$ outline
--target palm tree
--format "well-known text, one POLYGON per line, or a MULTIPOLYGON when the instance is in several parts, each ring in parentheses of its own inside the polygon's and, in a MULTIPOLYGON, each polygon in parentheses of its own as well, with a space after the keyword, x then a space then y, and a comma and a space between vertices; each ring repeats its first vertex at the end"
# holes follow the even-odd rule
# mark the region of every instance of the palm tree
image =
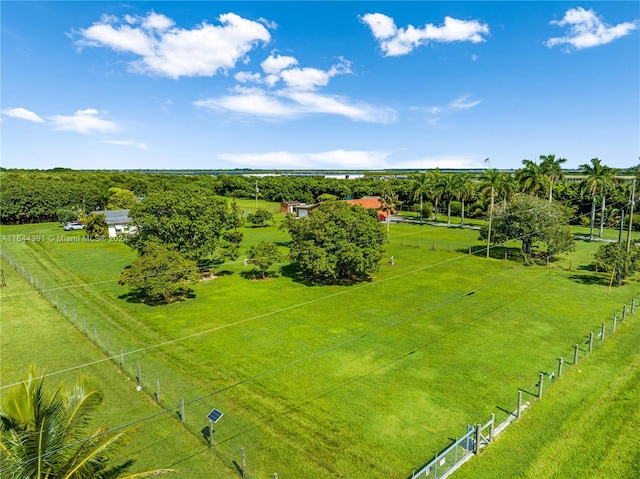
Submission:
POLYGON ((496 169, 490 169, 483 172, 481 179, 481 191, 485 196, 489 196, 492 188, 496 199, 501 199, 505 205, 507 200, 516 192, 516 182, 513 175, 501 172, 496 169))
POLYGON ((474 183, 471 178, 470 174, 460 174, 455 176, 455 182, 454 189, 453 193, 455 198, 461 202, 461 220, 460 224, 464 225, 465 206, 465 202, 470 199, 473 195, 474 191, 474 183))
POLYGON ((590 195, 592 199, 592 206, 590 228, 590 239, 593 239, 593 232, 595 223, 596 203, 596 199, 599 194, 602 194, 602 208, 601 213, 600 238, 603 234, 604 218, 604 214, 606 203, 605 199, 607 192, 611 190, 615 185, 617 181, 615 177, 617 170, 602 164, 600 158, 593 158, 590 164, 584 164, 580 166, 584 173, 585 177, 582 182, 582 192, 590 195))
POLYGON ((84 430, 103 399, 102 395, 85 377, 69 387, 60 386, 51 394, 44 390, 44 377, 31 367, 27 379, 7 394, 0 415, 0 469, 3 478, 58 479, 85 479, 93 478, 106 479, 142 477, 172 471, 168 470, 158 470, 128 475, 124 475, 135 461, 129 460, 117 465, 109 464, 113 451, 125 438, 125 433, 112 433, 103 426, 85 438, 84 430))
POLYGON ((549 183, 549 178, 542 169, 535 161, 524 159, 522 163, 524 167, 516 171, 515 176, 516 179, 520 185, 521 191, 535 196, 539 191, 546 191, 549 183))
POLYGON ((556 159, 554 154, 545 156, 541 154, 540 159, 540 167, 542 171, 549 179, 549 202, 552 202, 553 198, 553 186, 556 181, 564 181, 564 176, 561 165, 568 161, 564 158, 560 158, 556 159))
POLYGON ((395 209, 400 203, 399 199, 398 194, 394 193, 390 187, 386 186, 382 189, 381 200, 386 210, 387 236, 389 239, 390 216, 395 209))
POLYGON ((441 181, 443 176, 440 172, 439 168, 437 168, 428 173, 429 180, 430 194, 431 199, 434 201, 434 221, 437 221, 438 217, 438 203, 441 198, 441 193, 438 187, 441 181))
POLYGON ((414 179, 412 184, 413 196, 414 200, 418 198, 420 199, 420 224, 422 224, 423 216, 423 197, 429 192, 430 184, 430 180, 429 176, 425 173, 419 173, 414 179))
POLYGON ((455 196, 456 182, 455 178, 453 174, 445 174, 440 177, 440 181, 438 183, 435 187, 435 192, 439 198, 442 198, 446 200, 448 205, 447 214, 447 220, 448 226, 451 226, 451 203, 455 196))

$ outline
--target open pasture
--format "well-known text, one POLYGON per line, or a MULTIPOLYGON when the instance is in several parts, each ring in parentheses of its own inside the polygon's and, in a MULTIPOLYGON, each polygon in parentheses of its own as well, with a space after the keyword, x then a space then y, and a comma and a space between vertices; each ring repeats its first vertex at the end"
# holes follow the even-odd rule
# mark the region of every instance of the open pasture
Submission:
MULTIPOLYGON (((312 478, 405 478, 471 423, 514 408, 517 388, 534 391, 539 371, 553 371, 560 355, 569 356, 575 343, 584 344, 587 335, 632 298, 629 288, 609 288, 606 279, 588 270, 595 243, 578 243, 575 251, 546 267, 525 267, 516 262, 467 254, 469 246, 481 249, 476 230, 392 223, 386 257, 394 256, 394 267, 385 262, 369 282, 352 285, 317 286, 303 282, 286 262, 279 265, 274 276, 262 282, 246 278, 242 258, 216 267, 217 277, 194 286, 192 299, 162 307, 128 302, 125 289, 116 282, 122 270, 135 255, 120 242, 83 242, 81 232, 62 233, 56 224, 3 227, 2 235, 42 235, 43 241, 2 242, 3 249, 43 282, 67 309, 69 324, 74 311, 79 330, 84 319, 90 342, 94 326, 103 351, 108 337, 111 353, 125 352, 125 367, 134 378, 139 363, 146 392, 154 394, 156 380, 160 380, 162 405, 177 409, 182 397, 186 405, 186 429, 202 440, 207 414, 214 406, 226 414, 215 426, 213 455, 217 458, 206 477, 227 477, 245 447, 250 477, 312 478), (57 241, 57 235, 81 241, 57 241)), ((244 228, 247 244, 264 239, 286 248, 287 234, 274 228, 244 228)), ((82 364, 88 360, 70 355, 55 366, 61 368, 82 364)), ((135 414, 126 409, 111 424, 135 421, 135 414)), ((48 361, 33 349, 33 362, 48 361)), ((106 357, 95 350, 96 359, 106 357)), ((51 321, 64 321, 58 314, 51 321)))

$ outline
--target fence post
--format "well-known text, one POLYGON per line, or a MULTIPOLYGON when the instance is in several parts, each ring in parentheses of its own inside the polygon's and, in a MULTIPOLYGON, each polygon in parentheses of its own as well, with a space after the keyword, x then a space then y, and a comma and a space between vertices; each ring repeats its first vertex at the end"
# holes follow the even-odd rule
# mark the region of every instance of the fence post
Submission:
POLYGON ((481 430, 481 424, 476 424, 475 439, 475 447, 474 454, 478 455, 480 450, 481 430))
POLYGON ((605 337, 606 323, 604 322, 602 322, 601 329, 601 340, 604 341, 605 337))
POLYGON ((522 397, 522 392, 519 388, 518 390, 517 403, 516 418, 519 418, 521 413, 522 397))
POLYGON ((489 442, 492 442, 493 440, 495 424, 495 413, 492 413, 491 416, 490 432, 489 437, 489 442))
POLYGON ((156 401, 159 402, 160 402, 160 381, 158 380, 156 380, 156 401))
POLYGON ((471 255, 472 253, 472 248, 473 247, 469 246, 469 253, 467 254, 471 255))
POLYGON ((433 241, 432 244, 432 250, 435 251, 436 249, 435 245, 435 241, 433 241))
POLYGON ((572 264, 572 260, 570 260, 569 270, 572 271, 573 269, 572 264))
POLYGON ((633 314, 635 309, 635 298, 632 298, 631 303, 631 314, 633 314))
POLYGON ((242 466, 242 477, 244 478, 246 475, 246 461, 245 448, 243 447, 241 448, 242 466))
POLYGON ((544 373, 542 372, 539 373, 538 393, 538 399, 542 398, 543 390, 543 385, 544 373))
POLYGON ((590 332, 589 340, 588 345, 588 352, 590 353, 592 352, 593 338, 593 332, 590 332))
POLYGON ((617 319, 617 314, 614 314, 613 323, 613 331, 616 331, 617 319))
POLYGON ((558 375, 557 373, 558 378, 560 378, 562 374, 563 363, 564 361, 563 357, 560 357, 559 360, 558 371, 558 375))
POLYGON ((122 349, 120 352, 120 366, 123 371, 124 369, 124 354, 122 349))
POLYGON ((183 423, 186 422, 185 411, 185 407, 184 400, 181 396, 180 401, 180 412, 181 420, 183 423))
POLYGON ((137 366, 137 380, 138 386, 141 386, 142 384, 142 382, 141 367, 139 363, 137 366))
POLYGON ((573 364, 576 365, 578 360, 578 356, 579 346, 580 345, 576 344, 574 346, 574 357, 573 364))
POLYGON ((626 304, 623 307, 622 316, 622 320, 623 322, 626 318, 627 307, 626 304))
POLYGON ((417 242, 417 248, 420 249, 420 239, 418 239, 417 242))

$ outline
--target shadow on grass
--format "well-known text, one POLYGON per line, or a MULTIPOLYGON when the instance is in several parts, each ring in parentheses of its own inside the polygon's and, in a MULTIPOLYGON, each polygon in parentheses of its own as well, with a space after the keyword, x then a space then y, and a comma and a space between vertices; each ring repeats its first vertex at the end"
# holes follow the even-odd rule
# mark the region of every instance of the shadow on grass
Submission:
POLYGON ((255 268, 247 271, 242 271, 240 274, 241 277, 247 280, 256 280, 260 281, 263 280, 267 280, 279 277, 278 273, 271 271, 267 271, 264 276, 259 270, 255 268))
POLYGON ((123 299, 129 303, 140 304, 145 304, 149 306, 160 306, 170 304, 174 302, 180 302, 197 297, 193 289, 187 289, 182 291, 170 301, 159 301, 150 299, 142 291, 131 291, 118 296, 119 299, 123 299))
POLYGON ((294 262, 281 267, 280 272, 282 276, 292 279, 294 282, 302 284, 306 286, 352 286, 360 283, 372 281, 370 277, 362 278, 355 278, 339 279, 335 280, 315 278, 305 275, 303 271, 294 262))
POLYGON ((592 274, 575 274, 568 277, 578 283, 589 285, 608 285, 608 279, 600 276, 596 276, 592 274))

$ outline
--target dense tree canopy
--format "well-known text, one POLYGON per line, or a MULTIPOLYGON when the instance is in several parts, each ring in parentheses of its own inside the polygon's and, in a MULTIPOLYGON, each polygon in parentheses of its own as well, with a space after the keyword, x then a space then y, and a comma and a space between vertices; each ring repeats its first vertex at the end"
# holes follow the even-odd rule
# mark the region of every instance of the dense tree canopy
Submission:
MULTIPOLYGON (((522 194, 517 194, 505 204, 500 205, 494 210, 491 231, 491 240, 493 244, 501 244, 507 241, 514 240, 522 241, 522 252, 526 255, 530 255, 534 241, 541 241, 546 243, 548 255, 552 255, 570 248, 573 243, 573 236, 568 225, 570 214, 568 209, 556 203, 552 203, 530 195, 522 194)), ((481 229, 480 238, 486 241, 488 226, 481 229)))
POLYGON ((386 236, 384 229, 377 218, 360 206, 339 202, 329 202, 321 205, 313 211, 312 216, 287 221, 287 227, 292 237, 290 258, 297 264, 305 275, 323 281, 350 280, 362 280, 372 273, 378 271, 383 252, 383 243, 386 236))
POLYGON ((616 243, 609 243, 604 245, 600 246, 594 257, 596 267, 600 271, 604 271, 612 273, 611 281, 619 287, 625 279, 630 277, 640 270, 640 247, 632 245, 628 251, 616 243))
POLYGON ((198 281, 199 277, 196 261, 186 259, 183 255, 167 246, 159 243, 147 243, 141 253, 121 275, 120 284, 128 286, 133 294, 138 296, 144 301, 155 304, 160 303, 168 303, 181 298, 188 292, 189 285, 198 281))
POLYGON ((238 257, 237 247, 242 238, 241 232, 234 235, 224 234, 237 226, 238 218, 228 203, 223 199, 213 197, 198 189, 187 189, 153 193, 129 210, 134 224, 138 226, 138 233, 131 238, 130 242, 140 252, 150 243, 161 243, 178 251, 188 259, 199 261, 209 258, 221 259, 238 257))

